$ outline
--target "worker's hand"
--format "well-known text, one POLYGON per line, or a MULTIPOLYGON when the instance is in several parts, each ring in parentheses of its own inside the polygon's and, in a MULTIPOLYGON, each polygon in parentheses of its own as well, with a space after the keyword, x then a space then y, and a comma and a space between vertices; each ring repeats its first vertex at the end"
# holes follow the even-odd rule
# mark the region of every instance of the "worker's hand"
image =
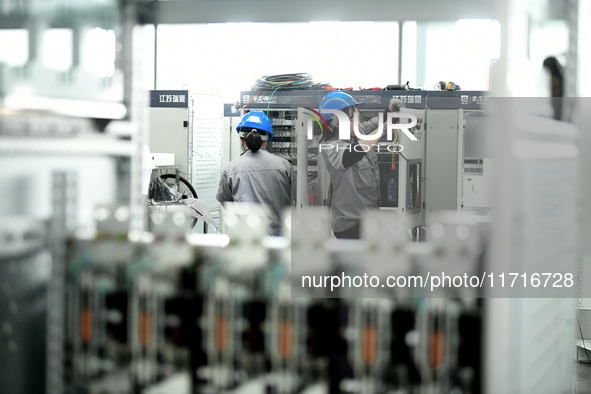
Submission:
POLYGON ((405 102, 404 104, 401 100, 394 98, 393 97, 390 101, 388 108, 389 111, 392 112, 400 112, 400 109, 405 107, 405 102))

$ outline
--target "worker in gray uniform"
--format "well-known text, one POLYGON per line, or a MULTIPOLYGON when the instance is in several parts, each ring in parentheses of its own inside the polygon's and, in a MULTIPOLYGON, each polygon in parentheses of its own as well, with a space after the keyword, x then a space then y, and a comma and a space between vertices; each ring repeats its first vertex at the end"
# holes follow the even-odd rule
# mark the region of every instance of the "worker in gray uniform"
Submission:
MULTIPOLYGON (((379 121, 377 116, 365 122, 359 124, 359 133, 365 135, 369 138, 360 141, 354 132, 355 123, 354 119, 360 119, 359 108, 363 103, 359 103, 350 95, 341 91, 337 91, 327 94, 320 102, 319 111, 327 123, 328 129, 325 133, 323 138, 325 142, 322 151, 330 178, 330 183, 328 203, 331 208, 331 226, 335 237, 343 239, 358 239, 360 235, 360 218, 368 209, 377 209, 379 205, 379 171, 376 152, 373 148, 383 134, 373 139, 369 136, 379 128, 379 121), (335 115, 326 110, 337 110, 342 111, 348 116, 349 122, 345 124, 339 124, 335 115), (346 127, 348 139, 339 139, 339 130, 346 127)), ((389 104, 388 110, 398 112, 404 105, 400 100, 392 99, 389 104)))
POLYGON ((240 137, 241 143, 244 150, 241 155, 226 166, 222 173, 216 198, 219 202, 240 202, 261 204, 268 211, 270 226, 270 235, 280 235, 281 225, 281 215, 284 209, 292 204, 292 181, 295 182, 295 178, 291 164, 286 160, 270 153, 265 149, 274 136, 271 120, 262 111, 251 111, 242 118, 236 129, 240 137))

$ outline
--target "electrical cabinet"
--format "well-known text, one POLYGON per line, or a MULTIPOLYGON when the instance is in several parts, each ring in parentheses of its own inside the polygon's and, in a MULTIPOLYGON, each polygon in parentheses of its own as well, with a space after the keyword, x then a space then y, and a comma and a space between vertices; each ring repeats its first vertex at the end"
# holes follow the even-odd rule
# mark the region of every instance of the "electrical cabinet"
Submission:
POLYGON ((170 153, 174 154, 174 165, 178 165, 183 176, 188 177, 188 154, 189 132, 188 122, 189 120, 189 113, 188 108, 165 108, 151 107, 149 111, 150 124, 149 139, 150 153, 170 153))
POLYGON ((218 189, 222 166, 224 131, 224 106, 221 96, 191 93, 182 91, 151 91, 151 96, 149 145, 151 153, 173 153, 175 157, 174 165, 179 166, 181 175, 187 179, 195 189, 199 199, 203 199, 219 228, 220 220, 220 205, 215 197, 218 189))
POLYGON ((461 188, 461 183, 458 179, 462 163, 461 148, 462 139, 460 134, 461 114, 456 110, 428 111, 426 135, 426 164, 425 199, 426 225, 431 224, 431 220, 437 212, 460 210, 461 188))
POLYGON ((488 140, 487 127, 488 114, 481 112, 473 112, 465 114, 464 121, 464 128, 463 139, 464 143, 463 162, 463 186, 462 205, 464 209, 472 209, 477 212, 486 213, 492 205, 494 166, 493 154, 488 140))
MULTIPOLYGON (((411 138, 400 130, 393 138, 397 145, 394 149, 391 141, 386 141, 386 134, 375 148, 378 157, 380 209, 397 211, 399 219, 404 219, 410 228, 418 229, 431 223, 434 212, 462 210, 466 188, 476 190, 464 200, 468 207, 485 207, 489 205, 488 188, 490 179, 483 176, 491 174, 492 158, 481 150, 485 140, 484 124, 473 114, 482 112, 485 101, 483 92, 441 91, 347 91, 359 102, 364 103, 360 107, 360 121, 368 120, 384 111, 393 97, 406 103, 401 113, 416 116, 417 124, 408 130, 415 139, 411 138), (473 156, 465 159, 464 144, 464 126, 466 122, 470 131, 467 138, 468 154, 480 156, 484 159, 472 164, 473 156), (464 120, 469 114, 471 119, 464 120)), ((298 175, 297 186, 297 207, 326 205, 330 181, 322 156, 317 149, 322 136, 318 133, 308 134, 313 121, 309 109, 318 109, 321 99, 329 92, 325 90, 280 90, 273 92, 241 91, 241 104, 245 113, 251 110, 266 111, 272 121, 275 137, 267 150, 290 161, 298 175)), ((410 119, 402 117, 400 123, 408 123, 410 119)))

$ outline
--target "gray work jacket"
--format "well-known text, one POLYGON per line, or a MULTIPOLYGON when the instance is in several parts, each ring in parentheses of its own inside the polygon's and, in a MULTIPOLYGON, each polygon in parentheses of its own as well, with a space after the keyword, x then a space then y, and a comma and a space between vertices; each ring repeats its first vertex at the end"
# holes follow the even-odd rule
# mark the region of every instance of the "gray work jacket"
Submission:
MULTIPOLYGON (((352 146, 352 142, 340 139, 336 136, 324 144, 335 146, 330 149, 323 149, 322 153, 325 160, 330 178, 332 193, 329 199, 331 203, 331 225, 334 232, 341 232, 347 230, 359 223, 362 215, 369 209, 375 209, 379 207, 379 171, 376 152, 373 148, 359 161, 349 168, 345 168, 342 163, 344 151, 352 146)), ((359 125, 359 131, 363 134, 369 134, 378 128, 378 118, 376 117, 359 125)), ((361 139, 360 144, 364 144, 361 139)))
POLYGON ((291 164, 286 160, 272 154, 262 148, 254 154, 248 149, 226 166, 222 173, 216 199, 220 202, 244 202, 262 204, 267 210, 270 221, 270 235, 279 235, 281 228, 281 217, 283 210, 291 205, 292 197, 291 184, 295 178, 291 164))

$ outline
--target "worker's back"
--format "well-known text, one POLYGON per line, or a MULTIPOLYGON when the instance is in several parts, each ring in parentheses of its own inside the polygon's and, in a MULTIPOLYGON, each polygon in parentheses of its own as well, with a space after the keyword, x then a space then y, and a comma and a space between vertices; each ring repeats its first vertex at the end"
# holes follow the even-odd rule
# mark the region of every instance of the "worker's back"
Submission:
POLYGON ((260 149, 255 153, 247 149, 241 156, 229 163, 223 171, 218 192, 216 197, 220 202, 231 201, 263 204, 269 213, 271 235, 279 235, 281 227, 280 219, 283 210, 291 205, 291 184, 294 179, 292 167, 289 162, 268 152, 264 149, 260 149))

